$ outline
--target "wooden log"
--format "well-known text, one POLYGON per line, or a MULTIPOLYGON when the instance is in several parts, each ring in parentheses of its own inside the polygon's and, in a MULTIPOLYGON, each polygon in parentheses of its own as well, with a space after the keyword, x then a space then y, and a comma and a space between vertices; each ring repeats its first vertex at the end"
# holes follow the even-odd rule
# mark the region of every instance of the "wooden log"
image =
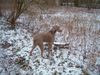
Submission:
POLYGON ((61 42, 63 43, 59 42, 54 42, 54 49, 58 49, 56 48, 62 49, 60 48, 64 49, 62 48, 66 49, 69 49, 69 43, 65 43, 61 42))

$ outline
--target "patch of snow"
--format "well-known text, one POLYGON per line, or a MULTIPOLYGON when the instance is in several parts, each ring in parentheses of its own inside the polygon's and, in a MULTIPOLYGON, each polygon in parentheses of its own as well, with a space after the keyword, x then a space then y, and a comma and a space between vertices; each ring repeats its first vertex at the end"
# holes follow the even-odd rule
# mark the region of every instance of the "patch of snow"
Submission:
MULTIPOLYGON (((91 22, 95 19, 93 19, 94 15, 89 13, 81 12, 82 13, 64 12, 60 11, 53 14, 41 14, 43 18, 43 22, 42 20, 39 20, 40 15, 33 21, 30 27, 32 27, 32 25, 35 25, 38 29, 39 27, 39 25, 43 25, 45 23, 52 25, 61 25, 61 26, 66 24, 66 21, 70 22, 68 21, 72 20, 77 19, 79 23, 77 25, 80 25, 78 26, 83 27, 84 24, 87 29, 86 32, 86 37, 85 35, 86 40, 84 42, 84 38, 83 34, 82 36, 79 35, 75 36, 72 34, 70 38, 70 35, 67 30, 66 34, 58 33, 56 35, 54 44, 60 45, 64 45, 68 42, 71 48, 69 49, 63 48, 65 49, 59 49, 53 50, 53 54, 54 53, 50 58, 46 58, 48 54, 48 50, 45 50, 44 52, 45 58, 41 57, 41 51, 39 47, 38 46, 33 50, 33 54, 30 58, 29 53, 32 48, 32 34, 31 34, 25 29, 18 27, 14 30, 9 30, 4 22, 7 22, 1 19, 0 20, 0 45, 4 43, 7 39, 8 44, 9 43, 14 45, 6 49, 1 48, 3 46, 0 46, 0 58, 1 57, 5 56, 2 54, 4 53, 9 56, 9 55, 13 55, 11 54, 15 53, 16 57, 20 56, 25 58, 25 60, 29 61, 29 65, 31 68, 31 72, 30 69, 26 71, 18 68, 20 70, 20 74, 23 75, 28 75, 26 74, 33 75, 49 75, 53 74, 58 75, 81 75, 82 73, 82 68, 80 67, 74 67, 77 65, 82 66, 84 65, 83 58, 84 60, 83 55, 85 49, 88 53, 88 50, 91 50, 93 46, 92 46, 94 38, 93 32, 100 29, 100 25, 98 21, 97 27, 93 26, 90 32, 88 32, 88 28, 92 25, 95 25, 95 22, 91 22), (30 74, 31 73, 33 74, 30 74)), ((27 23, 25 24, 26 26, 29 20, 27 22, 27 19, 29 16, 22 15, 17 21, 27 23)), ((4 69, 2 69, 1 65, 1 61, 0 64, 0 75, 7 75, 4 69)), ((100 43, 97 35, 96 37, 97 39, 95 40, 97 49, 98 50, 100 49, 99 44, 100 43)), ((99 21, 100 21, 100 15, 96 16, 96 20, 99 21)), ((77 33, 81 31, 77 31, 77 28, 73 28, 73 31, 71 32, 75 32, 74 29, 76 29, 77 33)), ((96 65, 100 63, 99 59, 97 59, 96 65)), ((14 75, 15 72, 12 71, 11 75, 14 75)), ((89 75, 93 75, 94 73, 90 71, 92 73, 89 75)), ((76 20, 75 23, 76 24, 76 20)), ((45 30, 44 28, 43 30, 45 30)))
POLYGON ((97 57, 96 60, 96 64, 94 65, 100 65, 100 57, 97 57))

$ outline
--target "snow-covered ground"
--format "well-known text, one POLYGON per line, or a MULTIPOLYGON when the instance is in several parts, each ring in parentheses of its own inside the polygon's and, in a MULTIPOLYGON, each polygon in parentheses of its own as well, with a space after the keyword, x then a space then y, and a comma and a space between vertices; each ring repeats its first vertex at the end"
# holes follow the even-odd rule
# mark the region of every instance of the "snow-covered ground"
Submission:
POLYGON ((68 11, 62 10, 59 9, 57 12, 51 13, 47 13, 39 14, 36 16, 30 18, 30 17, 24 14, 16 21, 19 22, 20 22, 14 31, 9 29, 9 25, 5 20, 4 18, 0 18, 0 75, 17 75, 15 74, 24 75, 83 75, 84 73, 84 71, 90 73, 90 75, 99 75, 100 73, 98 70, 98 67, 100 70, 100 64, 99 65, 100 60, 99 57, 100 59, 100 15, 96 13, 78 12, 77 13, 68 11), (34 49, 33 56, 31 56, 30 58, 29 53, 32 47, 32 31, 35 35, 36 32, 48 31, 53 25, 57 25, 61 26, 62 30, 63 30, 62 33, 57 33, 55 37, 55 43, 58 44, 68 43, 68 48, 61 48, 57 47, 56 49, 53 49, 53 54, 50 59, 45 56, 49 53, 48 52, 46 49, 44 53, 45 58, 43 58, 40 56, 41 51, 38 46, 34 49), (19 61, 17 61, 15 60, 20 58, 21 57, 25 58, 24 63, 20 64, 19 61), (27 66, 21 67, 23 64, 27 64, 27 66), (34 31, 31 30, 34 29, 34 31), (97 59, 97 63, 96 61, 97 59))

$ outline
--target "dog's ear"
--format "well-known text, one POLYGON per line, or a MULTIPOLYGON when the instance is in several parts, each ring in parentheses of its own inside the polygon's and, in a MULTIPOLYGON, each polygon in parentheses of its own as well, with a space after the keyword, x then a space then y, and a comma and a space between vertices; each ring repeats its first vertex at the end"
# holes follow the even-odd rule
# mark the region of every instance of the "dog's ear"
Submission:
POLYGON ((53 31, 57 31, 59 28, 59 26, 54 26, 52 27, 53 31))
POLYGON ((57 29, 56 25, 55 27, 54 25, 50 31, 52 34, 55 34, 57 29))
POLYGON ((49 31, 53 34, 55 34, 56 30, 53 28, 49 31))
POLYGON ((53 28, 55 31, 56 33, 56 31, 61 32, 63 31, 60 29, 60 26, 56 26, 58 25, 54 26, 53 28))
POLYGON ((56 25, 55 27, 54 25, 50 31, 53 35, 54 33, 55 35, 56 31, 61 32, 60 27, 56 25))

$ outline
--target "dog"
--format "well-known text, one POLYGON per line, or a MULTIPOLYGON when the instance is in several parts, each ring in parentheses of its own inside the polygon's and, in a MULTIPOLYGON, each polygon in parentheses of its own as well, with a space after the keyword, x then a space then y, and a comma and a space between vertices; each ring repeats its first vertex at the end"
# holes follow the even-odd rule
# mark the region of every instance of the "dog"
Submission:
POLYGON ((32 56, 32 53, 34 49, 37 45, 40 47, 41 51, 41 56, 43 57, 44 50, 43 43, 43 42, 47 42, 48 46, 48 54, 50 55, 52 51, 52 45, 54 41, 55 33, 57 32, 61 32, 62 31, 59 26, 55 25, 57 26, 53 26, 51 30, 47 32, 40 33, 33 36, 33 43, 34 47, 33 45, 31 52, 30 50, 30 56, 32 56))

